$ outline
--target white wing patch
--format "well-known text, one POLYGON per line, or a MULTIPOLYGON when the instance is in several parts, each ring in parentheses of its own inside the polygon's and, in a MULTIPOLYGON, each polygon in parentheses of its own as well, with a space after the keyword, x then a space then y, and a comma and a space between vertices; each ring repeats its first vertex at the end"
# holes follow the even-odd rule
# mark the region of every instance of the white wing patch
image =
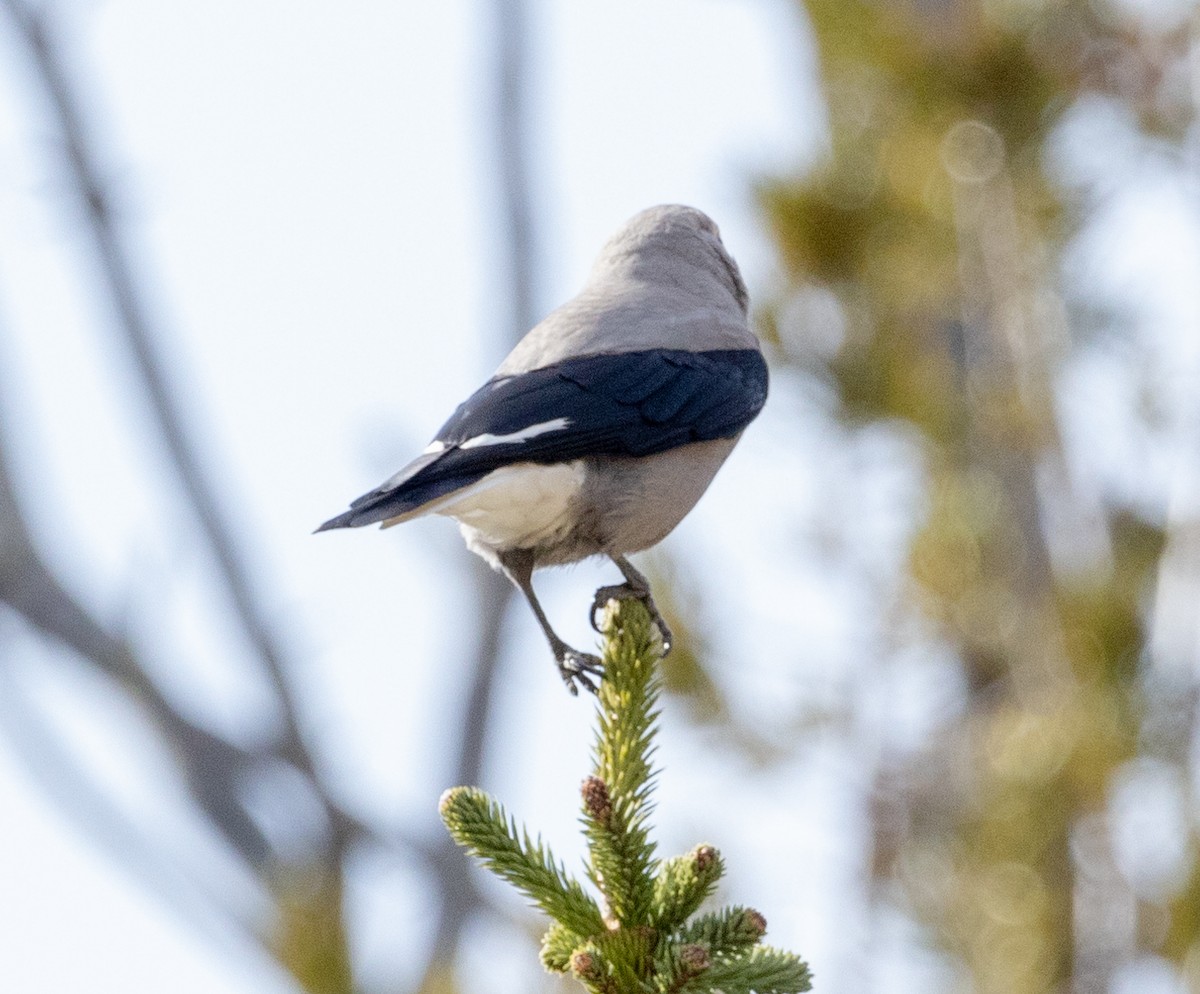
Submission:
POLYGON ((428 455, 437 454, 446 450, 446 444, 439 440, 434 440, 422 451, 421 455, 428 455))
POLYGON ((521 443, 544 434, 565 429, 570 425, 570 418, 560 417, 552 420, 532 425, 513 433, 498 435, 487 433, 464 440, 458 447, 462 449, 469 449, 483 446, 521 443))

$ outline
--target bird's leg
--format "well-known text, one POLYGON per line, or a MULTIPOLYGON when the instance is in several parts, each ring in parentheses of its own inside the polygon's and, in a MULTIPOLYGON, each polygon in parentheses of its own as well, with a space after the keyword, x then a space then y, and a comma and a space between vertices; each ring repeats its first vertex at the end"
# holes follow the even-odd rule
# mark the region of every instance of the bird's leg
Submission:
POLYGON ((532 585, 533 557, 529 550, 515 550, 498 555, 505 573, 525 596, 549 644, 564 682, 572 696, 577 694, 577 682, 594 694, 597 688, 591 677, 602 677, 603 669, 600 659, 596 656, 573 649, 559 638, 552 628, 538 600, 532 585))
POLYGON ((610 554, 611 559, 625 577, 626 583, 602 587, 596 591, 591 614, 592 627, 599 630, 596 624, 596 616, 611 599, 633 598, 642 601, 650 614, 652 622, 659 628, 663 643, 664 654, 670 651, 673 638, 671 631, 654 603, 648 579, 623 556, 610 554))

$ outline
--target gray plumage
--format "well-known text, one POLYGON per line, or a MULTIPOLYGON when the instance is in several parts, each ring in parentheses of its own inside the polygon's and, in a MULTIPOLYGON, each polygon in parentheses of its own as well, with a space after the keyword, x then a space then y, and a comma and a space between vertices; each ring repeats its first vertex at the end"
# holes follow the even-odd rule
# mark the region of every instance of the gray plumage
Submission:
POLYGON ((486 384, 461 405, 421 456, 317 530, 381 523, 384 527, 432 512, 457 518, 468 547, 504 573, 523 591, 549 642, 563 678, 574 694, 576 681, 591 689, 600 660, 567 646, 553 631, 532 589, 533 570, 605 554, 620 568, 626 583, 597 591, 593 611, 615 596, 636 596, 647 602, 669 648, 670 634, 653 604, 647 580, 625 558, 662 540, 694 506, 767 396, 767 370, 747 321, 747 293, 737 266, 725 250, 714 222, 697 209, 667 204, 638 213, 605 244, 582 292, 545 318, 521 340, 486 384))

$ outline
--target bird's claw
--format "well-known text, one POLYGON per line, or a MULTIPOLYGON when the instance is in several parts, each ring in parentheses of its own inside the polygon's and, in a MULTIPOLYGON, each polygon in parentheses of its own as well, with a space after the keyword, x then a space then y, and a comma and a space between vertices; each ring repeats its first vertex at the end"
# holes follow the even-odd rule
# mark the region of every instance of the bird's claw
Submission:
POLYGON ((627 583, 601 587, 595 593, 589 617, 589 621, 594 631, 602 634, 601 628, 597 621, 597 617, 606 607, 610 600, 620 600, 629 598, 642 599, 643 593, 627 583))
POLYGON ((604 609, 610 600, 635 599, 642 602, 651 616, 651 620, 658 629, 662 638, 664 655, 669 652, 673 641, 672 632, 659 611, 648 588, 639 584, 627 583, 602 587, 596 591, 589 619, 594 631, 601 631, 596 619, 598 614, 604 609))
POLYGON ((598 687, 591 677, 601 678, 603 674, 603 664, 597 656, 575 650, 563 645, 555 655, 560 674, 570 693, 576 697, 578 693, 577 682, 595 696, 598 687))

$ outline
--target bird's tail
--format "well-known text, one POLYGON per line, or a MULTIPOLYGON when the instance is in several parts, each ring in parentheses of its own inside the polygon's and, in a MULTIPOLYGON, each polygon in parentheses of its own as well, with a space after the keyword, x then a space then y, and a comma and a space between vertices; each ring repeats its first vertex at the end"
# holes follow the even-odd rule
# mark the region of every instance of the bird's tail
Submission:
POLYGON ((379 523, 385 528, 434 511, 452 494, 478 481, 485 473, 446 476, 427 480, 408 479, 392 487, 387 483, 355 500, 349 510, 330 519, 318 527, 314 533, 349 527, 359 527, 379 523))

